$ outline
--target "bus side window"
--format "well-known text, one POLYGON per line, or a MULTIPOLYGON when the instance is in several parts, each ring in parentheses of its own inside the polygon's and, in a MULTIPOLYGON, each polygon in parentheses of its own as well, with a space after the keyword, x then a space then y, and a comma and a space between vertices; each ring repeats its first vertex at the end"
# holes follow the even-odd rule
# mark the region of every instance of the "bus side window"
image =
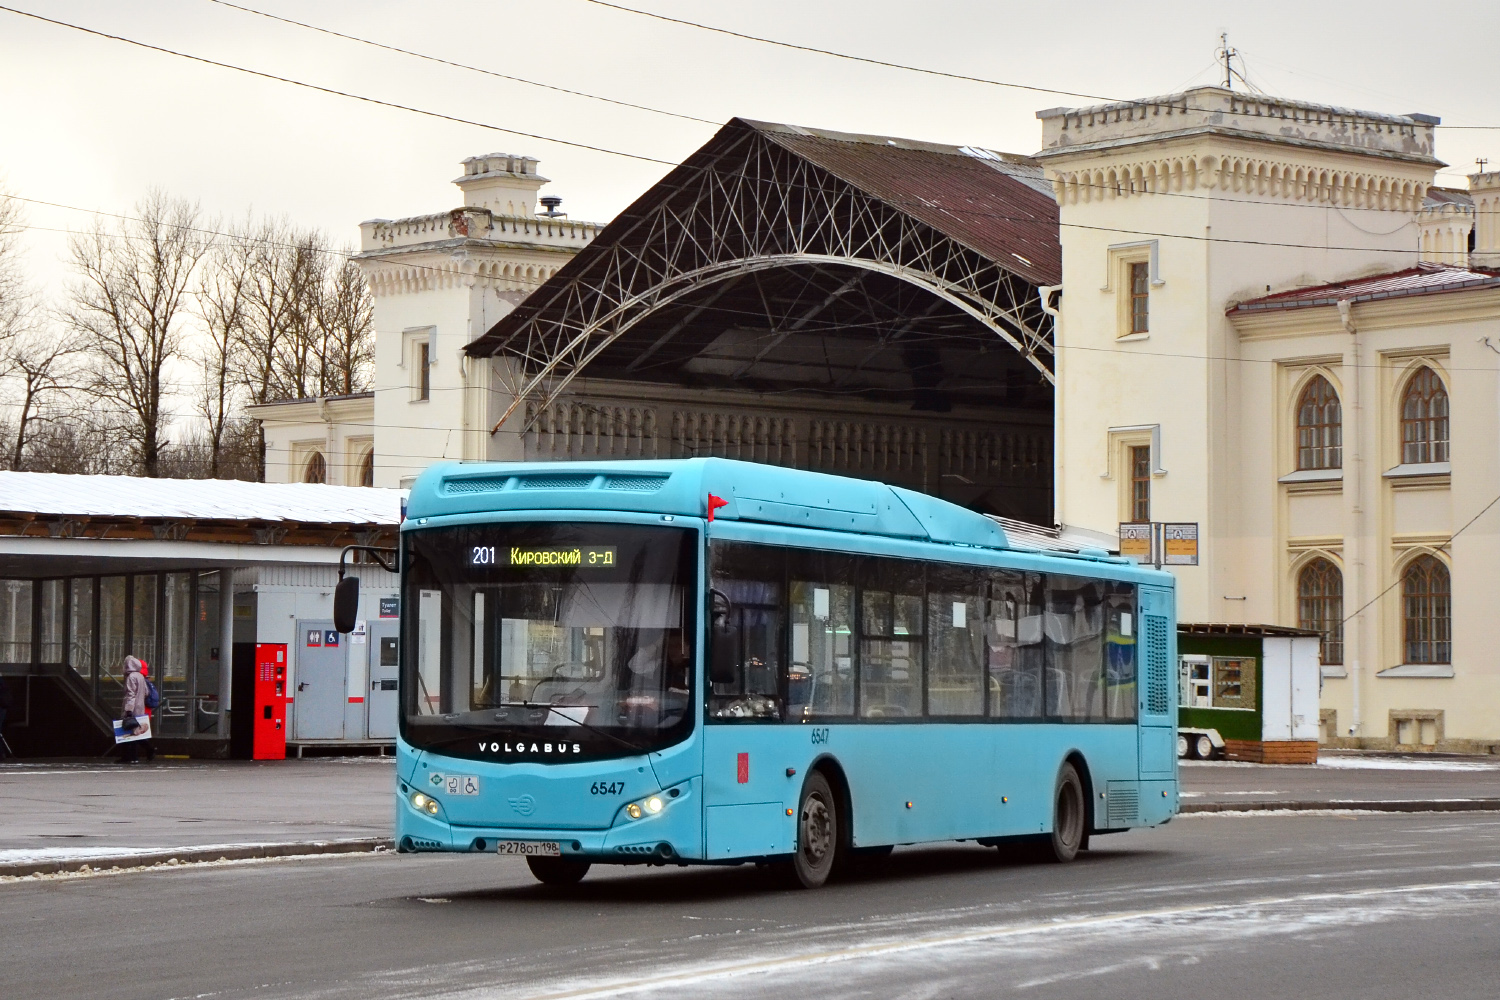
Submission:
POLYGON ((1043 713, 1045 682, 1045 652, 1043 636, 1044 595, 1041 575, 1001 569, 991 574, 991 593, 987 618, 989 710, 991 717, 1009 719, 1040 718, 1043 713))
POLYGON ((738 651, 738 676, 731 682, 709 685, 708 713, 711 718, 780 721, 784 716, 780 679, 782 674, 782 629, 785 550, 775 547, 723 542, 713 542, 710 587, 729 600, 729 625, 737 631, 740 647, 738 651))
POLYGON ((1137 683, 1139 658, 1137 654, 1138 628, 1136 586, 1128 583, 1105 582, 1105 635, 1104 652, 1105 714, 1109 719, 1136 719, 1138 692, 1137 683))
POLYGON ((1103 676, 1104 672, 1102 581, 1057 574, 1047 574, 1047 607, 1044 623, 1047 651, 1047 715, 1066 719, 1083 720, 1104 718, 1103 676))
POLYGON ((862 717, 920 718, 924 713, 925 635, 924 564, 908 560, 867 558, 861 576, 865 584, 860 593, 860 660, 859 704, 862 717))
POLYGON ((854 645, 854 586, 856 559, 831 553, 794 549, 788 551, 790 660, 787 678, 787 721, 829 717, 853 716, 857 666, 854 645))
POLYGON ((930 568, 928 578, 928 716, 983 716, 985 708, 983 683, 985 578, 983 572, 950 565, 935 564, 930 568))

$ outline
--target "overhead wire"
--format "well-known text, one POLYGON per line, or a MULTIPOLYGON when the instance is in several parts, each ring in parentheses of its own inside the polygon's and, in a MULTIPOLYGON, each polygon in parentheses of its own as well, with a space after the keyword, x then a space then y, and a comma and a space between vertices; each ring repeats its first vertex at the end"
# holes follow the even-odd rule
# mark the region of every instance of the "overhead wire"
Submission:
POLYGON ((424 60, 505 80, 623 107, 717 127, 721 122, 571 89, 451 60, 353 35, 222 0, 206 0, 212 3, 249 14, 372 47, 424 60))
MULTIPOLYGON (((652 19, 773 46, 927 75, 993 86, 1066 96, 1078 96, 1113 104, 1146 105, 1150 99, 1119 98, 1076 91, 1021 84, 989 78, 955 73, 919 66, 878 59, 746 33, 601 0, 581 0, 593 5, 652 19)), ((1437 125, 1438 128, 1500 130, 1500 125, 1455 126, 1437 125)), ((1225 109, 1214 113, 1255 117, 1272 117, 1253 112, 1239 112, 1225 109)), ((1259 97, 1274 103, 1283 99, 1252 94, 1252 98, 1259 97)))
POLYGON ((0 6, 0 10, 98 37, 197 62, 327 94, 351 99, 392 109, 410 112, 445 121, 595 152, 618 156, 638 161, 676 167, 672 161, 516 129, 358 94, 180 51, 6 6, 0 6))

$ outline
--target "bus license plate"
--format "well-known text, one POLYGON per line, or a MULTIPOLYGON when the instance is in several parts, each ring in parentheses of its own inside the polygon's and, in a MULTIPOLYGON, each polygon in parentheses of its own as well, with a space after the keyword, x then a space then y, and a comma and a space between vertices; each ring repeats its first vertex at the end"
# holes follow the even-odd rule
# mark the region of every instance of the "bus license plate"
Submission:
POLYGON ((561 856, 560 844, 556 842, 500 841, 497 845, 497 853, 501 855, 534 856, 561 856))

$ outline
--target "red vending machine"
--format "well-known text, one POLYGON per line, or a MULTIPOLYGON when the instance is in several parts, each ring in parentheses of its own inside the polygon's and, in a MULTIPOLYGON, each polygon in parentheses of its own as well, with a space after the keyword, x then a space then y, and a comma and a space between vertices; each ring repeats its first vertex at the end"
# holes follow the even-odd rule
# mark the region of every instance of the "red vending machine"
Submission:
POLYGON ((287 644, 268 643, 256 645, 255 671, 253 695, 253 739, 252 758, 256 760, 283 760, 286 756, 287 644))

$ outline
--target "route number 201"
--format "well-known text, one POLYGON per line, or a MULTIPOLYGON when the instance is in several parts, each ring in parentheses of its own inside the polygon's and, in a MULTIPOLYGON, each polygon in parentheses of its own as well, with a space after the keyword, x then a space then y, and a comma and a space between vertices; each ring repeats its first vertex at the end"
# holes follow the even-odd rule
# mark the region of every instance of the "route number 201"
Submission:
POLYGON ((622 794, 625 790, 625 785, 624 781, 612 782, 594 782, 591 786, 591 794, 596 795, 607 795, 622 794))
POLYGON ((493 546, 473 546, 471 552, 471 565, 477 566, 484 565, 496 565, 496 548, 493 546))

